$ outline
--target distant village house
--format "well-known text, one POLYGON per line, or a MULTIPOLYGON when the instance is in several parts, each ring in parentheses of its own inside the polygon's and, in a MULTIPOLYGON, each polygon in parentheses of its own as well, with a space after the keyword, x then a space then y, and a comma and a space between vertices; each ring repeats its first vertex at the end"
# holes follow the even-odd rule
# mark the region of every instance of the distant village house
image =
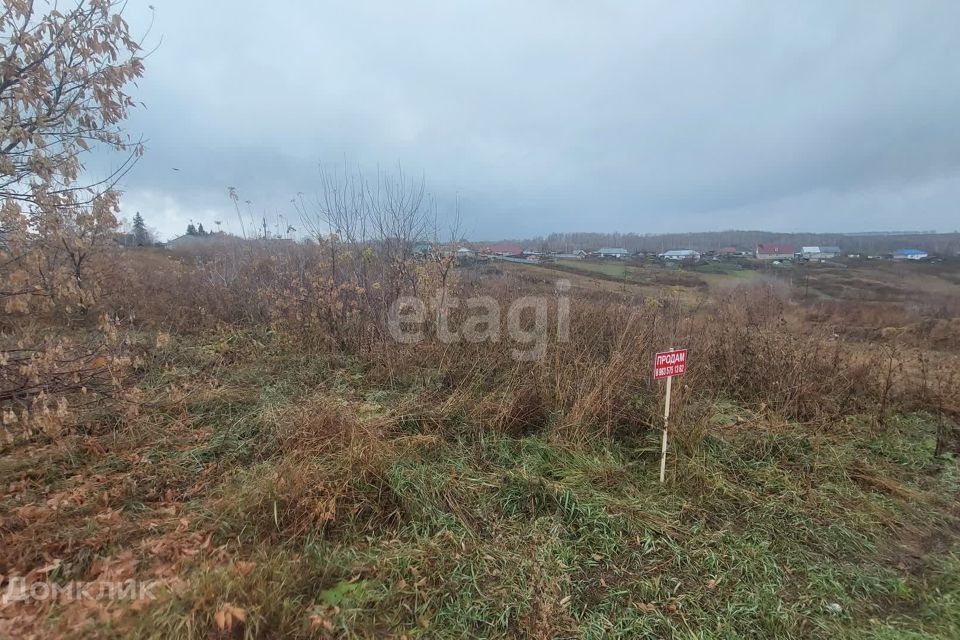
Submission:
POLYGON ((523 257, 523 249, 519 244, 511 243, 499 243, 490 246, 486 249, 487 253, 498 256, 509 257, 523 257))
POLYGON ((657 256, 664 260, 681 262, 682 261, 695 262, 700 260, 701 254, 696 251, 688 249, 681 250, 669 250, 657 256))
POLYGON ((777 260, 792 259, 794 256, 794 245, 784 244, 762 243, 757 246, 756 253, 756 258, 762 260, 777 260))
POLYGON ((203 236, 192 234, 185 234, 167 241, 165 245, 167 249, 176 250, 201 246, 209 243, 209 236, 203 236))
POLYGON ((586 251, 582 250, 577 250, 567 253, 559 252, 561 253, 555 253, 551 256, 556 259, 578 260, 582 259, 586 257, 586 251))
POLYGON ((617 248, 603 247, 596 254, 601 258, 609 258, 624 259, 630 256, 630 252, 623 248, 617 248))
POLYGON ((840 248, 836 246, 805 246, 801 248, 801 255, 804 259, 811 260, 821 260, 839 257, 841 254, 840 248))
POLYGON ((893 256, 894 260, 921 260, 927 258, 929 254, 925 251, 917 249, 903 249, 895 251, 893 256))

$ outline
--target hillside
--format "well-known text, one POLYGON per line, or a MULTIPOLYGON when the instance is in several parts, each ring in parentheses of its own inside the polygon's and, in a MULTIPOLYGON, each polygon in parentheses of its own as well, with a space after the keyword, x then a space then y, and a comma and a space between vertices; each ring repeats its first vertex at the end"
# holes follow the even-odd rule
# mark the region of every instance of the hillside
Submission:
MULTIPOLYGON (((6 603, 0 610, 0 631, 24 636, 181 637, 779 637, 954 638, 960 631, 960 558, 957 554, 960 476, 956 460, 956 346, 940 347, 941 368, 927 361, 924 388, 903 369, 918 361, 906 333, 831 338, 816 318, 761 284, 706 294, 695 287, 678 309, 669 297, 637 300, 637 290, 599 291, 576 277, 571 284, 571 343, 550 345, 543 359, 520 367, 496 345, 392 345, 353 352, 310 343, 296 326, 211 322, 212 306, 203 312, 208 329, 187 321, 174 332, 143 326, 128 337, 136 347, 136 412, 123 405, 95 407, 54 439, 39 432, 5 444, 2 461, 2 574, 57 582, 137 580, 151 585, 151 598, 6 603), (648 347, 664 344, 670 333, 691 349, 691 370, 679 387, 666 484, 658 484, 660 392, 647 372, 648 347)), ((522 265, 459 273, 456 291, 536 295, 554 285, 522 265)), ((169 302, 170 319, 189 310, 169 302)))

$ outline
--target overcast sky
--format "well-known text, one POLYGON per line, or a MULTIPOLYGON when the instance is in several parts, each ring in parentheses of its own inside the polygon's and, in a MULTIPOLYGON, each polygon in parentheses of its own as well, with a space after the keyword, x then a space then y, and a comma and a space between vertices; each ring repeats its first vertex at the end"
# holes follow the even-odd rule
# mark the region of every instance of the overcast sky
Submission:
POLYGON ((956 230, 960 220, 960 1, 770 2, 502 1, 232 1, 228 3, 162 0, 131 0, 126 16, 136 31, 155 21, 148 45, 161 41, 133 95, 144 103, 127 124, 148 140, 146 156, 124 181, 124 216, 139 210, 164 238, 180 234, 189 221, 237 227, 226 187, 233 186, 273 223, 279 213, 297 225, 290 198, 318 191, 317 162, 347 162, 370 169, 402 163, 407 171, 423 173, 442 206, 459 195, 471 239, 520 238, 557 231, 656 232, 739 228, 789 231, 956 230))

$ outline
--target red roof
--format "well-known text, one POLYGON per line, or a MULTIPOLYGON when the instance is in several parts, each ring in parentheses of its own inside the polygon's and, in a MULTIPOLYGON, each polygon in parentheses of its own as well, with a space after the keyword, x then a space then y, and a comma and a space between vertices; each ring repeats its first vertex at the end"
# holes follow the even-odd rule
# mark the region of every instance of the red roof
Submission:
POLYGON ((770 255, 777 254, 794 254, 794 249, 793 245, 785 244, 759 244, 757 248, 757 254, 766 254, 770 255))
POLYGON ((487 250, 490 253, 508 256, 521 255, 523 252, 521 245, 512 243, 498 243, 488 247, 487 250))
POLYGON ((733 254, 737 253, 737 251, 736 247, 723 247, 717 250, 717 253, 722 255, 723 254, 733 254))

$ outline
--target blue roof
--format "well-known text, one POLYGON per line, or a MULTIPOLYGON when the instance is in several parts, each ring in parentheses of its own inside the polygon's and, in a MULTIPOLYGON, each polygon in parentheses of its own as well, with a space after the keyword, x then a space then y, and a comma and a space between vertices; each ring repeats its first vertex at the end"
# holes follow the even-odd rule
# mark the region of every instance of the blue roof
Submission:
POLYGON ((923 254, 927 252, 917 249, 902 249, 895 251, 895 255, 914 255, 923 254))

